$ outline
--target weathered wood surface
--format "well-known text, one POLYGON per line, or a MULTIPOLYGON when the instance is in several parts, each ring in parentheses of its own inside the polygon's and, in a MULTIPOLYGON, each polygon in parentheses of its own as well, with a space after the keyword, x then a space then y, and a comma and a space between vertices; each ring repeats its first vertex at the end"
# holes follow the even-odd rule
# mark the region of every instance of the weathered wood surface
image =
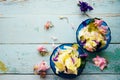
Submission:
MULTIPOLYGON (((42 15, 43 14, 53 14, 51 15, 56 14, 80 14, 80 11, 78 6, 77 5, 77 1, 79 0, 28 0, 24 1, 20 0, 22 1, 19 0, 15 1, 10 0, 6 1, 0 2, 0 13, 3 15, 17 15, 15 14, 19 15, 24 14, 22 15, 29 14, 38 15, 38 14, 42 15)), ((120 7, 119 9, 120 5, 119 6, 120 2, 119 0, 83 0, 86 1, 94 7, 94 10, 89 13, 92 14, 96 14, 100 13, 98 14, 109 13, 116 13, 116 14, 120 12, 120 7)))
MULTIPOLYGON (((57 76, 51 75, 47 75, 45 79, 41 78, 37 75, 1 75, 0 78, 2 80, 7 80, 5 79, 14 80, 70 80, 68 79, 63 79, 57 76)), ((102 74, 104 75, 100 75, 94 74, 96 75, 82 75, 72 80, 120 80, 120 75, 106 75, 102 74)))
MULTIPOLYGON (((36 75, 33 75, 33 68, 34 64, 43 60, 47 61, 49 64, 49 57, 50 55, 43 57, 41 57, 37 51, 37 46, 42 45, 46 46, 49 51, 52 52, 53 50, 52 46, 53 40, 49 37, 54 36, 58 38, 58 40, 54 44, 59 45, 63 43, 71 43, 76 42, 76 37, 75 32, 77 28, 81 22, 89 17, 82 15, 77 4, 77 0, 24 0, 14 0, 10 0, 4 1, 0 0, 0 61, 2 61, 6 66, 8 70, 5 72, 0 71, 0 80, 43 80, 43 79, 36 75), (54 28, 53 28, 48 31, 44 30, 44 25, 48 20, 52 21, 53 25, 54 23, 54 28), (60 21, 59 16, 63 16, 68 17, 69 21, 69 23, 64 19, 65 20, 61 20, 60 21), (71 25, 75 27, 75 31, 71 29, 71 25)), ((107 59, 109 63, 107 68, 103 71, 100 71, 99 68, 94 66, 92 62, 92 58, 95 57, 95 53, 87 58, 87 63, 85 68, 81 76, 80 76, 73 80, 120 80, 120 64, 119 60, 120 56, 120 37, 119 33, 120 33, 119 27, 120 23, 120 0, 84 0, 91 4, 94 8, 94 10, 88 13, 90 17, 97 17, 102 18, 107 22, 109 27, 110 27, 112 34, 112 38, 111 43, 108 48, 104 51, 98 53, 98 54, 107 59)), ((51 69, 50 69, 47 76, 44 80, 64 80, 54 75, 51 69)))

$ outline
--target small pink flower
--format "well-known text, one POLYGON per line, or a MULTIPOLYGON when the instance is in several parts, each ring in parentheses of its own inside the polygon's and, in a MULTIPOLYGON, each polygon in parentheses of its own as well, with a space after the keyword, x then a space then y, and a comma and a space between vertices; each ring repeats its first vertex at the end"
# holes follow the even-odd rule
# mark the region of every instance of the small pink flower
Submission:
POLYGON ((107 66, 107 60, 104 58, 97 56, 95 57, 97 58, 93 58, 93 61, 96 66, 100 67, 101 71, 102 70, 107 66))
POLYGON ((47 49, 46 50, 45 46, 39 46, 37 50, 38 50, 39 53, 43 56, 44 56, 49 53, 47 49))
POLYGON ((49 67, 45 61, 43 61, 40 63, 35 65, 34 68, 34 70, 38 75, 40 71, 46 71, 50 68, 49 67))
POLYGON ((47 77, 46 76, 46 72, 49 68, 49 67, 45 61, 40 62, 42 63, 37 64, 34 66, 34 70, 35 74, 38 74, 43 78, 47 77))
POLYGON ((45 51, 46 51, 48 50, 44 47, 46 46, 39 46, 37 50, 40 52, 45 51))
POLYGON ((95 23, 94 21, 95 26, 101 26, 101 25, 103 21, 104 20, 101 20, 95 19, 95 23))
POLYGON ((44 26, 47 31, 48 29, 53 27, 54 26, 51 21, 47 21, 45 25, 44 26))

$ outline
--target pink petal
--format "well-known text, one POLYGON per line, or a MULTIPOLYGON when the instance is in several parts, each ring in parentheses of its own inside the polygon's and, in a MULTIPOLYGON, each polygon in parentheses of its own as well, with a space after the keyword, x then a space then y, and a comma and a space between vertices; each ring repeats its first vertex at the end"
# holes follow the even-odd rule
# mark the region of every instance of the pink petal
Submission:
POLYGON ((37 50, 40 52, 42 51, 46 51, 48 50, 44 47, 46 46, 39 46, 37 50))
POLYGON ((34 71, 37 73, 39 73, 39 71, 46 71, 50 68, 49 67, 45 61, 43 61, 40 63, 35 65, 34 67, 34 71), (37 67, 37 68, 36 69, 36 67, 37 67))
POLYGON ((54 26, 51 21, 47 21, 44 26, 44 27, 47 31, 48 29, 53 27, 54 26))
POLYGON ((97 58, 93 58, 93 61, 96 66, 100 67, 101 71, 102 70, 107 66, 107 60, 104 58, 97 56, 95 57, 97 58))
POLYGON ((93 52, 93 48, 87 47, 86 49, 91 52, 93 52))
POLYGON ((94 21, 95 26, 101 26, 101 25, 103 21, 101 20, 95 19, 95 23, 94 21))

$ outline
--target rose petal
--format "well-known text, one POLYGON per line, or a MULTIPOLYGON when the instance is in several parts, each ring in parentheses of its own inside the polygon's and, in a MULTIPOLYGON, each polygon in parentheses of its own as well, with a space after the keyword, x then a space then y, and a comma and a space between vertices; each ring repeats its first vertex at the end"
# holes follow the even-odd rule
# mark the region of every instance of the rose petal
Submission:
POLYGON ((104 58, 97 56, 95 57, 97 58, 93 58, 93 60, 94 64, 100 68, 102 71, 107 65, 107 60, 104 58))

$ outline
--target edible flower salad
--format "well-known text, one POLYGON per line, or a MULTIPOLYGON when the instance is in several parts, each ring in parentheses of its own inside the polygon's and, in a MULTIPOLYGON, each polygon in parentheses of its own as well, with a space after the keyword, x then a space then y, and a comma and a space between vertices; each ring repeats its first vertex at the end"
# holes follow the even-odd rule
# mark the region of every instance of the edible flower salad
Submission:
POLYGON ((81 44, 85 50, 86 49, 88 51, 92 52, 96 51, 96 50, 101 48, 105 46, 107 42, 107 38, 106 35, 108 31, 108 26, 106 26, 102 25, 103 21, 100 19, 94 18, 96 19, 91 20, 91 22, 80 30, 79 33, 78 38, 81 42, 81 44))
POLYGON ((68 74, 73 74, 77 75, 78 73, 78 68, 80 67, 81 63, 81 59, 79 55, 79 52, 77 51, 78 49, 78 45, 76 44, 71 45, 73 46, 64 46, 63 49, 58 48, 60 49, 57 51, 55 56, 53 56, 53 60, 55 64, 56 72, 58 75, 60 71, 61 72, 68 74))

